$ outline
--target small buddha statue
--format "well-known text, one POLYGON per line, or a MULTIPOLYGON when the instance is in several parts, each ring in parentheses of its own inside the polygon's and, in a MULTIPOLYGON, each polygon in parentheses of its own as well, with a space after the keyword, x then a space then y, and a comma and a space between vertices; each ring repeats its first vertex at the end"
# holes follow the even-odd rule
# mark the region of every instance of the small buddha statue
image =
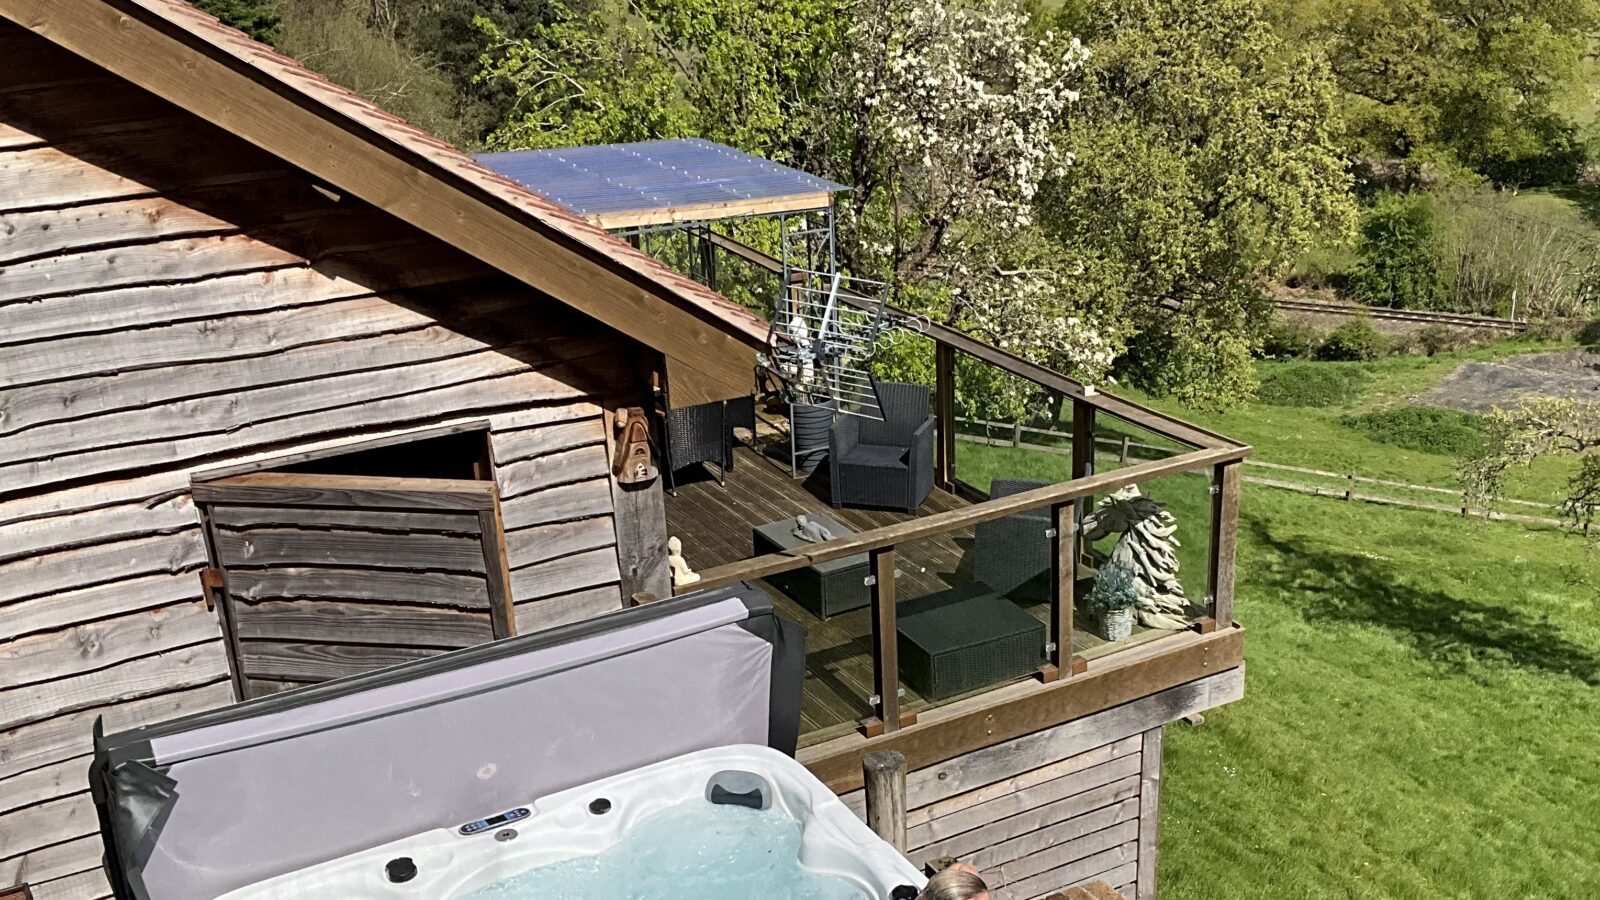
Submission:
POLYGON ((683 555, 681 542, 677 536, 671 536, 667 541, 668 556, 667 560, 674 587, 681 587, 694 584, 701 579, 700 575, 691 570, 683 555))

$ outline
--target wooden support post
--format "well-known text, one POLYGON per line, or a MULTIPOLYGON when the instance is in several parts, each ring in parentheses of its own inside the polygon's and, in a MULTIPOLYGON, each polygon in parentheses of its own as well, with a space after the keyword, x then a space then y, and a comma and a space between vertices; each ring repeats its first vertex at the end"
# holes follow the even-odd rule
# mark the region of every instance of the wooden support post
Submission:
POLYGON ((1094 424, 1095 410, 1093 406, 1081 400, 1073 400, 1072 462, 1071 478, 1075 479, 1085 477, 1093 473, 1094 447, 1094 424))
POLYGON ((901 752, 890 750, 864 754, 862 765, 866 815, 866 821, 873 832, 903 854, 907 851, 907 791, 906 786, 907 760, 901 752))
POLYGON ((936 430, 935 483, 944 490, 951 490, 954 485, 954 466, 956 434, 955 430, 954 375, 954 350, 947 343, 936 343, 935 366, 936 370, 935 401, 936 430))
MULTIPOLYGON (((1094 474, 1095 445, 1094 430, 1095 408, 1083 400, 1074 400, 1072 426, 1072 466, 1069 478, 1073 480, 1094 474)), ((1094 496, 1086 496, 1077 500, 1075 520, 1080 524, 1085 514, 1093 508, 1094 496)), ((1075 548, 1075 558, 1081 556, 1082 548, 1075 548)), ((1080 540, 1082 533, 1076 533, 1080 540)))
POLYGON ((903 723, 899 708, 898 646, 895 575, 896 561, 895 547, 876 549, 870 555, 872 633, 874 688, 878 699, 876 705, 876 723, 869 721, 866 726, 869 736, 875 736, 873 732, 885 733, 899 730, 903 723))
POLYGON ((1164 726, 1157 726, 1144 733, 1141 751, 1141 763, 1136 895, 1139 900, 1154 900, 1156 893, 1161 782, 1163 764, 1164 726))
POLYGON ((1078 555, 1076 551, 1078 538, 1078 523, 1074 503, 1060 503, 1052 507, 1053 546, 1051 591, 1050 640, 1053 646, 1048 656, 1048 662, 1041 671, 1042 680, 1048 683, 1058 678, 1082 673, 1087 670, 1087 661, 1073 653, 1074 618, 1078 555))
POLYGON ((1208 606, 1209 617, 1222 629, 1233 625, 1233 612, 1239 505, 1241 482, 1241 464, 1237 461, 1219 464, 1213 467, 1212 490, 1212 513, 1208 584, 1209 601, 1208 606))
POLYGON ((1022 441, 1022 430, 1023 426, 1021 420, 1013 423, 1011 446, 1014 448, 1020 448, 1022 441))

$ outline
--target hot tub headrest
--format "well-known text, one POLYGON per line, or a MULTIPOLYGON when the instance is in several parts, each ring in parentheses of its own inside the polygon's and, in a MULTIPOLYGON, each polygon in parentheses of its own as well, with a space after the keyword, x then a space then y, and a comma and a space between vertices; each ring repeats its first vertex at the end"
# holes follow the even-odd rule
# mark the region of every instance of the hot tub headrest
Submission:
POLYGON ((91 782, 100 815, 113 887, 122 900, 209 900, 235 888, 397 839, 696 750, 741 743, 765 744, 792 754, 797 740, 805 636, 802 628, 775 615, 769 597, 746 584, 612 612, 591 620, 112 735, 97 735, 91 782))

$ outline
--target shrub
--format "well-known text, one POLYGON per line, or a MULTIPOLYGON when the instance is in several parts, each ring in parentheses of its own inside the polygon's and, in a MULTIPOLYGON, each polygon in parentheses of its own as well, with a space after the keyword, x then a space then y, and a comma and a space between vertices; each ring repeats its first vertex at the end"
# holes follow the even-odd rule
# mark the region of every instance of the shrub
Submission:
POLYGON ((1377 442, 1418 451, 1460 457, 1479 453, 1485 444, 1483 417, 1453 410, 1414 406, 1402 406, 1342 417, 1341 424, 1359 431, 1377 442))
POLYGON ((1285 360, 1290 359, 1308 358, 1321 340, 1319 332, 1311 326, 1303 323, 1286 321, 1279 319, 1274 321, 1269 328, 1263 342, 1261 353, 1264 358, 1285 360))
POLYGON ((1424 309, 1437 307, 1445 294, 1443 280, 1438 263, 1437 231, 1432 203, 1425 194, 1388 194, 1381 198, 1368 213, 1362 225, 1356 249, 1357 257, 1349 282, 1350 291, 1362 301, 1377 306, 1424 309))
POLYGON ((1307 363, 1282 367, 1262 378, 1257 395, 1259 401, 1273 405, 1303 407, 1328 407, 1347 403, 1358 397, 1366 382, 1366 372, 1353 367, 1324 365, 1307 363))
POLYGON ((1330 332, 1317 348, 1315 355, 1317 359, 1327 361, 1369 361, 1380 357, 1388 351, 1389 341, 1375 329, 1367 318, 1361 317, 1352 319, 1330 332))
POLYGON ((1418 349, 1428 357, 1465 348, 1476 343, 1476 337, 1470 329, 1454 328, 1441 324, 1431 324, 1415 333, 1415 339, 1418 349))

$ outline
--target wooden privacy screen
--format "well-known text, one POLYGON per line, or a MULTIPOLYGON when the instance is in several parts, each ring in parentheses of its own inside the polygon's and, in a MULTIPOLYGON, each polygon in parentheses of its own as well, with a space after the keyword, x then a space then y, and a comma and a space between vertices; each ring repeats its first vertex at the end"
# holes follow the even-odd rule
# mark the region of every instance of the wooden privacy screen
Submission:
POLYGON ((301 474, 265 472, 194 483, 193 495, 205 525, 215 567, 204 574, 208 594, 217 604, 241 698, 253 697, 405 662, 513 634, 514 624, 496 486, 486 481, 301 474))

